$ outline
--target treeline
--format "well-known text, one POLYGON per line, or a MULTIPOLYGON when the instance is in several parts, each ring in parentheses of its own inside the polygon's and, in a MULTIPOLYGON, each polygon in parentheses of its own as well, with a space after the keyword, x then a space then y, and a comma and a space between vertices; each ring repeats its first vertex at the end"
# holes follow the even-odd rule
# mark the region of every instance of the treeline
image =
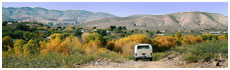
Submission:
POLYGON ((223 40, 227 41, 227 35, 219 35, 219 36, 208 34, 193 36, 195 35, 188 35, 182 36, 178 33, 172 36, 157 36, 156 38, 150 39, 145 35, 143 34, 136 34, 125 37, 118 40, 112 40, 108 41, 105 37, 95 32, 96 33, 83 33, 80 39, 76 36, 72 35, 65 36, 65 34, 57 33, 50 35, 50 39, 38 40, 31 39, 28 41, 21 39, 16 39, 14 43, 9 35, 2 38, 3 46, 3 51, 6 51, 20 55, 25 55, 36 54, 40 54, 44 55, 51 52, 62 53, 66 55, 71 55, 74 50, 78 50, 87 54, 89 54, 102 51, 106 49, 125 55, 132 55, 133 51, 135 45, 141 43, 148 43, 153 45, 153 51, 156 52, 164 51, 171 48, 182 45, 185 45, 199 43, 203 41, 218 40, 223 40))

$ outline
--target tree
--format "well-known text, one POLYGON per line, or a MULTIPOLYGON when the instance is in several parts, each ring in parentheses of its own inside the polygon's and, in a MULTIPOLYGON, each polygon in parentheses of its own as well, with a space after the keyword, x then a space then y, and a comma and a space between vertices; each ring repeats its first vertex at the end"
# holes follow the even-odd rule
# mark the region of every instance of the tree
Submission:
POLYGON ((45 55, 50 52, 56 52, 60 53, 62 51, 57 51, 58 47, 61 45, 62 41, 63 35, 59 33, 55 33, 55 34, 50 35, 50 41, 47 43, 43 41, 41 42, 40 43, 42 49, 41 52, 42 55, 45 55), (45 44, 47 45, 44 45, 45 44))
POLYGON ((203 41, 203 38, 199 35, 197 36, 190 35, 182 37, 182 45, 191 44, 198 43, 203 41))
POLYGON ((77 36, 81 36, 82 34, 82 32, 78 29, 74 31, 74 35, 77 36))
POLYGON ((180 40, 181 36, 181 33, 176 33, 175 36, 176 39, 179 40, 180 40))
POLYGON ((2 38, 2 47, 3 51, 7 51, 8 49, 8 47, 13 47, 13 41, 11 37, 10 36, 6 36, 2 38))
POLYGON ((28 43, 23 46, 23 50, 24 52, 23 53, 24 55, 37 54, 39 53, 39 49, 40 49, 38 42, 37 42, 34 40, 29 40, 28 43))
POLYGON ((98 33, 103 36, 107 35, 106 30, 101 29, 97 29, 97 33, 98 33))
POLYGON ((71 35, 67 37, 66 37, 64 41, 62 42, 60 46, 57 47, 57 51, 65 54, 68 55, 72 54, 73 51, 77 49, 82 49, 82 44, 78 38, 71 35))
POLYGON ((122 30, 127 30, 126 26, 124 26, 123 25, 122 30))
POLYGON ((12 38, 17 39, 23 39, 23 32, 24 31, 18 30, 14 32, 12 38))
POLYGON ((162 32, 161 33, 158 29, 156 33, 157 34, 161 34, 162 32))
POLYGON ((51 35, 50 34, 50 38, 51 40, 58 39, 62 40, 64 38, 63 34, 57 33, 55 33, 51 35))
POLYGON ((25 41, 21 39, 17 39, 14 43, 14 50, 15 54, 20 55, 24 54, 23 53, 23 46, 25 43, 25 41))
POLYGON ((221 34, 223 35, 218 36, 218 40, 223 40, 227 41, 229 39, 225 36, 227 35, 221 34))
POLYGON ((82 37, 83 43, 88 43, 90 39, 90 33, 83 33, 81 37, 82 37))
POLYGON ((171 36, 159 36, 159 38, 156 38, 157 43, 158 47, 167 48, 175 47, 177 45, 177 41, 176 38, 175 38, 171 36))
POLYGON ((8 21, 3 21, 2 24, 4 26, 6 26, 7 22, 8 21))
POLYGON ((98 29, 95 27, 91 28, 94 29, 98 29))
POLYGON ((29 32, 24 32, 23 37, 24 39, 28 41, 29 40, 33 37, 33 33, 29 32))
POLYGON ((112 31, 117 28, 115 27, 117 26, 112 26, 112 24, 109 28, 111 32, 112 31))
POLYGON ((23 23, 20 23, 16 24, 16 29, 23 30, 24 31, 28 31, 29 30, 29 26, 28 26, 23 23))

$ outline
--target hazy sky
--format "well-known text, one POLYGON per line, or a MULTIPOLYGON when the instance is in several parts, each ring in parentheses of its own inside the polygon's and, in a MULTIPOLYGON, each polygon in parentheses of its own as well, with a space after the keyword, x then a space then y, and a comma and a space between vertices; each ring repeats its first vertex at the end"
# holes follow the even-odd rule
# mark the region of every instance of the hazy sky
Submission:
POLYGON ((122 16, 122 17, 137 14, 150 14, 154 15, 159 14, 166 14, 178 12, 195 11, 200 11, 204 12, 217 13, 222 14, 226 16, 228 15, 228 3, 226 2, 4 2, 2 3, 3 7, 41 7, 49 9, 62 10, 85 10, 93 12, 105 12, 113 14, 113 15, 122 16))

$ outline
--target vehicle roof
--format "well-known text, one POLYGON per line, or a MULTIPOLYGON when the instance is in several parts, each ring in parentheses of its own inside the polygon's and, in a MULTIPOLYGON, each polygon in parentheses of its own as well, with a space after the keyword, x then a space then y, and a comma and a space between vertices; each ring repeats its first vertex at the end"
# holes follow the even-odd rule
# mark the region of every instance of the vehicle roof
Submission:
POLYGON ((139 45, 151 45, 149 44, 136 44, 139 45))

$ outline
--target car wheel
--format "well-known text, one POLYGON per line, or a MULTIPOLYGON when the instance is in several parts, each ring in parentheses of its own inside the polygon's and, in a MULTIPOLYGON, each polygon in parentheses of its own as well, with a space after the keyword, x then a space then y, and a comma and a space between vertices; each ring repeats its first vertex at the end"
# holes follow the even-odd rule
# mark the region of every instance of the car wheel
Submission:
POLYGON ((138 61, 138 58, 135 58, 135 61, 138 61))
POLYGON ((149 58, 150 61, 152 61, 152 58, 149 58))

